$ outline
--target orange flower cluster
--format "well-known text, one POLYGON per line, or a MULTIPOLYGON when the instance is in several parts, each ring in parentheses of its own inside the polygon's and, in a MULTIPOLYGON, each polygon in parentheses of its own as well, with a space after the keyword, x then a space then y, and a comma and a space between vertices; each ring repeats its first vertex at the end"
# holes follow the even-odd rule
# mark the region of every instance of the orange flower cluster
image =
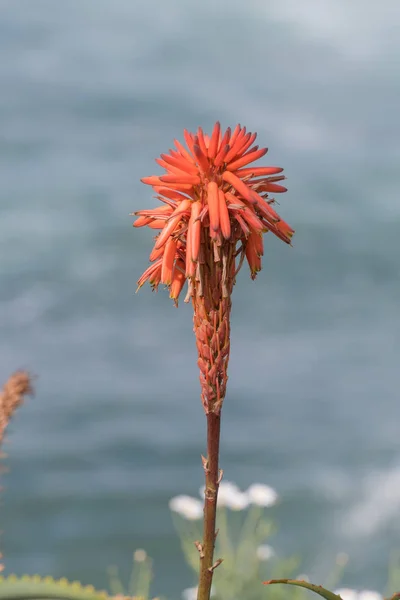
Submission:
POLYGON ((277 213, 272 207, 274 200, 268 196, 272 193, 286 192, 286 188, 277 183, 285 178, 280 167, 250 167, 249 165, 266 154, 268 149, 253 145, 258 134, 247 132, 245 127, 237 125, 232 133, 230 127, 223 134, 218 121, 214 126, 211 136, 205 135, 200 127, 196 134, 184 131, 187 149, 178 140, 174 140, 175 148, 155 161, 167 171, 165 175, 146 177, 140 181, 152 186, 163 205, 153 209, 136 211, 135 227, 147 226, 160 232, 156 237, 154 247, 150 255, 151 264, 138 281, 139 288, 148 280, 155 290, 161 282, 169 288, 171 297, 176 303, 187 278, 193 282, 201 255, 202 236, 207 234, 217 249, 226 241, 236 244, 241 243, 240 252, 245 253, 253 280, 261 269, 261 258, 263 254, 263 233, 270 231, 289 245, 294 231, 277 213))

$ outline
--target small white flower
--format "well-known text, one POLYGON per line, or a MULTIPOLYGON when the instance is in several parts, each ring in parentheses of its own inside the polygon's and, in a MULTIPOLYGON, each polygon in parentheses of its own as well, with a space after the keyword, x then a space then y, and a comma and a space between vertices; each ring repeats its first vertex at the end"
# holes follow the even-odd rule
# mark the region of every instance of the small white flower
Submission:
POLYGON ((230 509, 234 511, 240 511, 246 509, 249 505, 249 500, 247 494, 241 492, 238 494, 234 495, 230 498, 225 500, 225 505, 230 509))
POLYGON ((358 600, 358 592, 355 590, 348 588, 341 588, 337 590, 334 593, 338 595, 343 599, 341 600, 358 600))
POLYGON ((170 510, 179 514, 184 518, 188 520, 197 520, 202 518, 203 514, 203 506, 200 500, 186 495, 179 495, 172 498, 169 502, 169 506, 170 510))
POLYGON ((255 484, 251 485, 246 492, 248 496, 250 504, 253 504, 264 507, 269 507, 275 505, 278 499, 278 495, 276 491, 271 487, 267 485, 261 484, 255 484))
POLYGON ((223 506, 226 498, 231 498, 231 497, 242 493, 240 489, 236 484, 229 481, 222 481, 219 486, 218 497, 218 502, 223 506))
POLYGON ((348 588, 341 588, 337 590, 336 589, 335 594, 339 595, 343 600, 383 600, 383 596, 379 593, 375 591, 369 590, 356 590, 348 588))
POLYGON ((275 551, 274 550, 270 545, 265 544, 258 546, 256 553, 258 560, 262 561, 266 561, 270 559, 275 555, 275 551))
POLYGON ((143 549, 138 549, 134 552, 133 556, 133 560, 136 562, 145 562, 147 558, 147 554, 145 550, 143 549))
MULTIPOLYGON (((187 588, 183 590, 182 595, 183 600, 197 600, 198 588, 199 587, 193 587, 191 588, 187 588)), ((215 593, 213 587, 211 587, 210 594, 211 598, 215 593)))
POLYGON ((231 482, 227 481, 222 481, 219 487, 218 498, 218 507, 226 507, 232 510, 242 510, 248 507, 249 501, 247 494, 242 492, 239 487, 235 484, 231 482))
POLYGON ((383 596, 378 592, 371 590, 361 590, 358 596, 358 600, 383 600, 383 596))
POLYGON ((191 588, 187 588, 183 590, 182 595, 183 600, 196 600, 197 598, 198 587, 193 587, 191 588))
POLYGON ((341 552, 337 554, 336 559, 336 564, 341 567, 345 567, 349 561, 349 555, 343 552, 341 552))

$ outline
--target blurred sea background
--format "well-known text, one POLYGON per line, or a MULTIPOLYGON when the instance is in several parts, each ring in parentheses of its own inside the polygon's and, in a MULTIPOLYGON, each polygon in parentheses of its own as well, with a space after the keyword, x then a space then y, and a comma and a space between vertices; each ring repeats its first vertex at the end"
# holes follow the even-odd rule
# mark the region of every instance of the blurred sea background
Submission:
POLYGON ((280 555, 302 554, 302 571, 320 581, 330 570, 339 551, 350 553, 344 584, 383 590, 390 552, 400 548, 400 410, 399 387, 400 331, 399 203, 400 119, 400 5, 398 1, 330 0, 219 2, 96 0, 1 0, 0 11, 0 380, 21 366, 37 374, 36 396, 20 410, 9 429, 6 447, 8 474, 2 477, 1 542, 8 572, 51 574, 107 586, 106 566, 118 563, 126 580, 135 548, 143 548, 154 558, 154 593, 176 598, 193 580, 184 563, 168 507, 169 498, 181 492, 196 496, 203 479, 199 453, 204 452, 205 422, 200 401, 191 307, 182 303, 176 311, 165 290, 153 295, 148 286, 135 296, 136 281, 147 265, 153 237, 150 230, 132 230, 130 212, 155 205, 151 190, 138 180, 161 171, 154 161, 187 128, 246 125, 270 151, 262 163, 284 166, 289 192, 280 197, 279 213, 296 229, 293 249, 267 235, 263 270, 254 284, 244 266, 234 292, 232 346, 228 395, 224 406, 221 461, 227 478, 244 487, 254 482, 267 483, 280 493, 280 504, 270 510, 280 529, 270 542, 280 555))

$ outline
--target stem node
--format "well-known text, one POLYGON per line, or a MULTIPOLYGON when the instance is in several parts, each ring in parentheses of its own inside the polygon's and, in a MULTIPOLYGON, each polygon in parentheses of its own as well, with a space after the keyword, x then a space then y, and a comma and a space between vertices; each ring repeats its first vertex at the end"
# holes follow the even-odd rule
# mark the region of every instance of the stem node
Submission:
POLYGON ((211 573, 223 562, 223 559, 217 559, 213 565, 208 569, 211 573))

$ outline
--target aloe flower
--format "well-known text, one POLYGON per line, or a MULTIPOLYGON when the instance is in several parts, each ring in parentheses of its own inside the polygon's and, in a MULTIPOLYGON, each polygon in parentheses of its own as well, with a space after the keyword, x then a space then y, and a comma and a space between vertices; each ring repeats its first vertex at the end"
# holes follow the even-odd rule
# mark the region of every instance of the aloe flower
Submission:
MULTIPOLYGON (((210 137, 199 128, 195 134, 184 131, 186 147, 174 139, 175 147, 155 161, 166 171, 165 175, 145 177, 142 182, 153 187, 160 204, 157 208, 137 211, 135 227, 147 226, 156 231, 155 243, 150 256, 151 264, 138 280, 139 289, 147 280, 155 291, 160 283, 166 285, 176 305, 187 280, 188 289, 185 301, 192 301, 194 312, 194 329, 198 354, 202 402, 207 418, 207 458, 202 457, 206 483, 205 489, 203 543, 196 542, 200 558, 198 600, 209 600, 214 569, 220 564, 222 560, 213 561, 216 527, 217 496, 222 474, 219 469, 220 416, 228 379, 227 372, 230 350, 230 323, 231 297, 236 276, 246 257, 253 280, 261 269, 261 258, 264 252, 263 235, 269 231, 289 245, 294 231, 273 208, 274 199, 269 195, 287 191, 280 183, 284 178, 280 166, 256 167, 250 165, 266 154, 267 149, 254 144, 257 135, 237 125, 233 131, 229 128, 223 134, 217 121, 210 137)), ((244 494, 239 509, 250 501, 244 494)))
POLYGON ((158 231, 150 258, 151 264, 137 281, 139 289, 147 280, 155 290, 160 283, 167 286, 176 305, 184 284, 188 280, 188 291, 185 301, 193 301, 203 405, 206 411, 220 412, 226 389, 230 326, 229 319, 232 291, 236 275, 246 257, 253 280, 261 269, 261 258, 264 252, 263 234, 269 231, 289 245, 294 231, 273 208, 274 199, 269 195, 287 191, 280 183, 285 178, 280 167, 255 167, 250 164, 267 154, 267 149, 254 145, 257 136, 238 124, 232 133, 230 127, 223 134, 217 121, 210 136, 204 134, 200 127, 196 134, 183 131, 187 149, 176 139, 175 147, 155 161, 166 171, 165 175, 145 177, 142 182, 152 186, 162 204, 156 208, 137 211, 135 227, 147 226, 158 231))

